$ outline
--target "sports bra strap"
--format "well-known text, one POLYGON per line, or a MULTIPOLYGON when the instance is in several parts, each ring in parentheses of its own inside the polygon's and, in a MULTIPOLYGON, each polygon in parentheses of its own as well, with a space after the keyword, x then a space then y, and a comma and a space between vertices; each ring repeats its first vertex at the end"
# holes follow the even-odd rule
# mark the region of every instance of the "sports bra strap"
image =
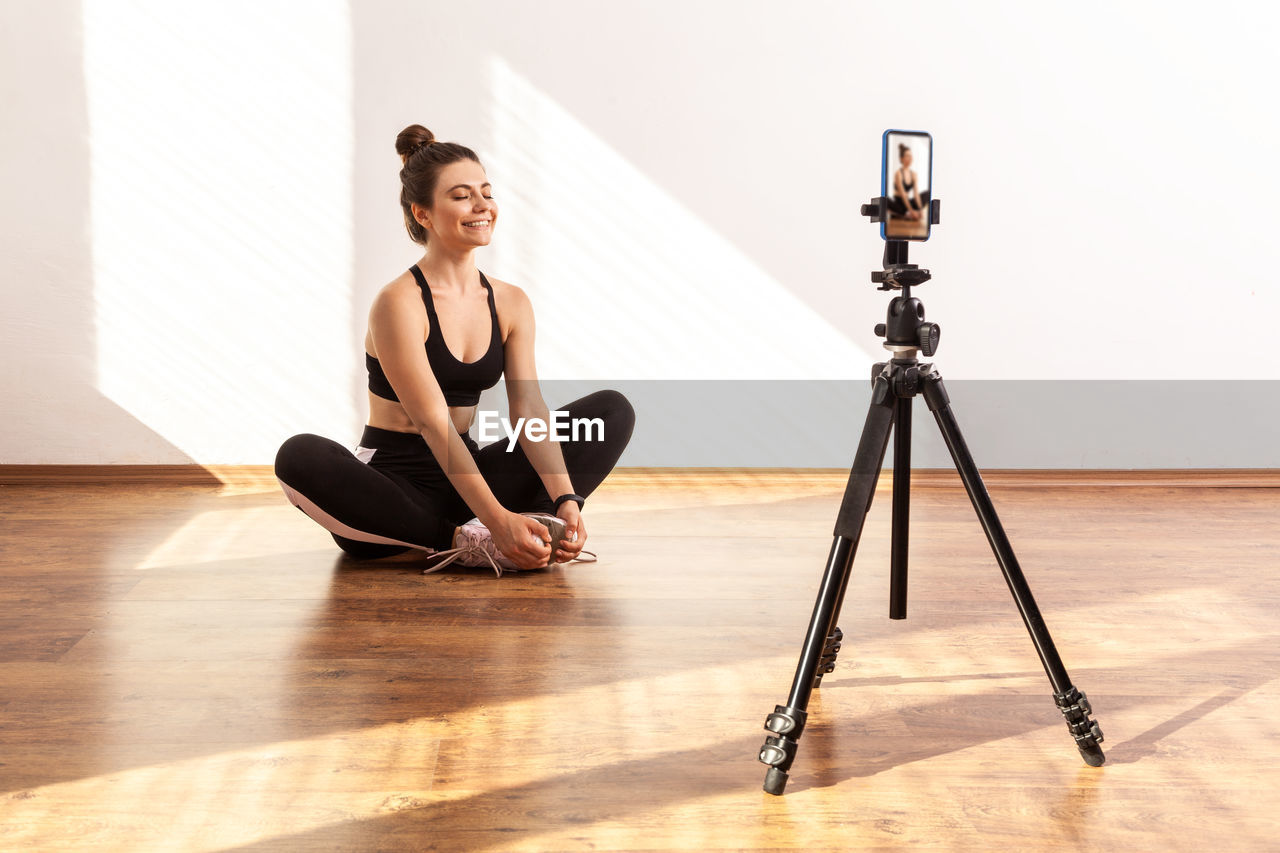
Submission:
MULTIPOLYGON (((414 264, 410 268, 422 292, 424 304, 428 312, 429 317, 434 321, 436 316, 433 300, 428 283, 418 265, 414 264)), ((497 313, 493 288, 481 270, 479 273, 481 281, 487 292, 487 300, 495 325, 497 320, 497 313)))
POLYGON ((497 314, 493 289, 491 285, 488 281, 483 272, 479 272, 482 283, 485 287, 488 293, 488 301, 492 315, 496 323, 497 318, 497 314))
POLYGON ((433 322, 433 326, 438 326, 434 305, 429 286, 422 272, 416 263, 410 269, 416 280, 421 291, 424 304, 430 318, 433 322))

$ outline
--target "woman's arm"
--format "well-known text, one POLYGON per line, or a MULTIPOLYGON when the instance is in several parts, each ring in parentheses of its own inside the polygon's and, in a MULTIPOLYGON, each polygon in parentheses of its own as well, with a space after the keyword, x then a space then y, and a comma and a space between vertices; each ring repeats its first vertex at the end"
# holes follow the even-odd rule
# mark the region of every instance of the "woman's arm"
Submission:
MULTIPOLYGON (((527 294, 519 287, 508 285, 512 319, 510 331, 504 344, 505 361, 504 368, 511 420, 538 418, 549 425, 551 420, 549 410, 542 396, 536 372, 534 352, 535 326, 533 309, 527 294)), ((541 440, 533 440, 522 429, 519 439, 520 445, 543 483, 548 495, 553 499, 561 495, 575 493, 559 444, 546 436, 541 440)), ((580 551, 585 538, 585 529, 581 524, 576 503, 567 501, 556 511, 566 522, 570 535, 577 534, 577 542, 566 545, 566 554, 557 554, 559 560, 570 559, 580 551)))
POLYGON ((418 289, 388 287, 376 297, 370 315, 370 332, 379 361, 400 402, 437 460, 448 460, 441 464, 450 482, 477 517, 491 531, 500 550, 518 564, 545 565, 550 555, 549 546, 537 546, 531 535, 520 535, 521 529, 535 533, 542 529, 538 522, 508 511, 500 504, 479 471, 469 450, 453 425, 446 400, 431 368, 423 343, 429 331, 429 321, 418 289))

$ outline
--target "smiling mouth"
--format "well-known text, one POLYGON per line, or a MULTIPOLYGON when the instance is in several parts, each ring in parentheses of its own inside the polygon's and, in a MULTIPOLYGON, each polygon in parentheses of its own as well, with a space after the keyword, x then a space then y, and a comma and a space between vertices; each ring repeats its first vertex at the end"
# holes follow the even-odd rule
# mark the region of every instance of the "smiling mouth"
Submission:
POLYGON ((484 230, 488 228, 490 224, 490 220, 482 220, 471 223, 462 223, 466 227, 475 230, 484 230))

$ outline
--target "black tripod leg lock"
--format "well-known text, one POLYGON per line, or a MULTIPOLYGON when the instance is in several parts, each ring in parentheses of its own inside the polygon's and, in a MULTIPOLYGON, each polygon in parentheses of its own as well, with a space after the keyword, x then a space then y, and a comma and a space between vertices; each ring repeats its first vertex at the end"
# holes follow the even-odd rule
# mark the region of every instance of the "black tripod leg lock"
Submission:
POLYGON ((819 687, 823 676, 834 671, 837 657, 842 647, 843 633, 840 627, 835 627, 826 639, 821 657, 820 657, 813 684, 815 688, 819 687))
POLYGON ((767 716, 764 726, 772 734, 767 737, 758 757, 761 762, 775 768, 784 773, 789 769, 795 757, 797 741, 804 727, 807 716, 806 711, 791 707, 778 705, 773 712, 767 716))
POLYGON ((807 715, 806 711, 794 707, 778 705, 765 721, 765 729, 772 734, 767 736, 758 756, 759 761, 769 766, 763 789, 771 795, 781 795, 786 787, 788 772, 795 758, 798 738, 803 730, 807 715))
POLYGON ((1104 740, 1099 724, 1091 719, 1092 708, 1085 694, 1072 685, 1065 693, 1055 693, 1054 698, 1078 747, 1088 760, 1091 755, 1096 754, 1100 759, 1101 751, 1098 745, 1104 740))

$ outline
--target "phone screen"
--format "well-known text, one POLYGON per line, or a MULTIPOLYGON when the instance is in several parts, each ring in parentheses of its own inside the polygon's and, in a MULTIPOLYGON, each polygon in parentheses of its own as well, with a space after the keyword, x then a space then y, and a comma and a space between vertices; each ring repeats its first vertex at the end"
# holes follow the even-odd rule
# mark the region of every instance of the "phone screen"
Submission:
POLYGON ((883 135, 882 177, 881 194, 886 200, 887 209, 881 227, 882 237, 887 240, 928 240, 930 233, 930 213, 932 158, 932 139, 930 133, 918 131, 886 130, 883 135))

